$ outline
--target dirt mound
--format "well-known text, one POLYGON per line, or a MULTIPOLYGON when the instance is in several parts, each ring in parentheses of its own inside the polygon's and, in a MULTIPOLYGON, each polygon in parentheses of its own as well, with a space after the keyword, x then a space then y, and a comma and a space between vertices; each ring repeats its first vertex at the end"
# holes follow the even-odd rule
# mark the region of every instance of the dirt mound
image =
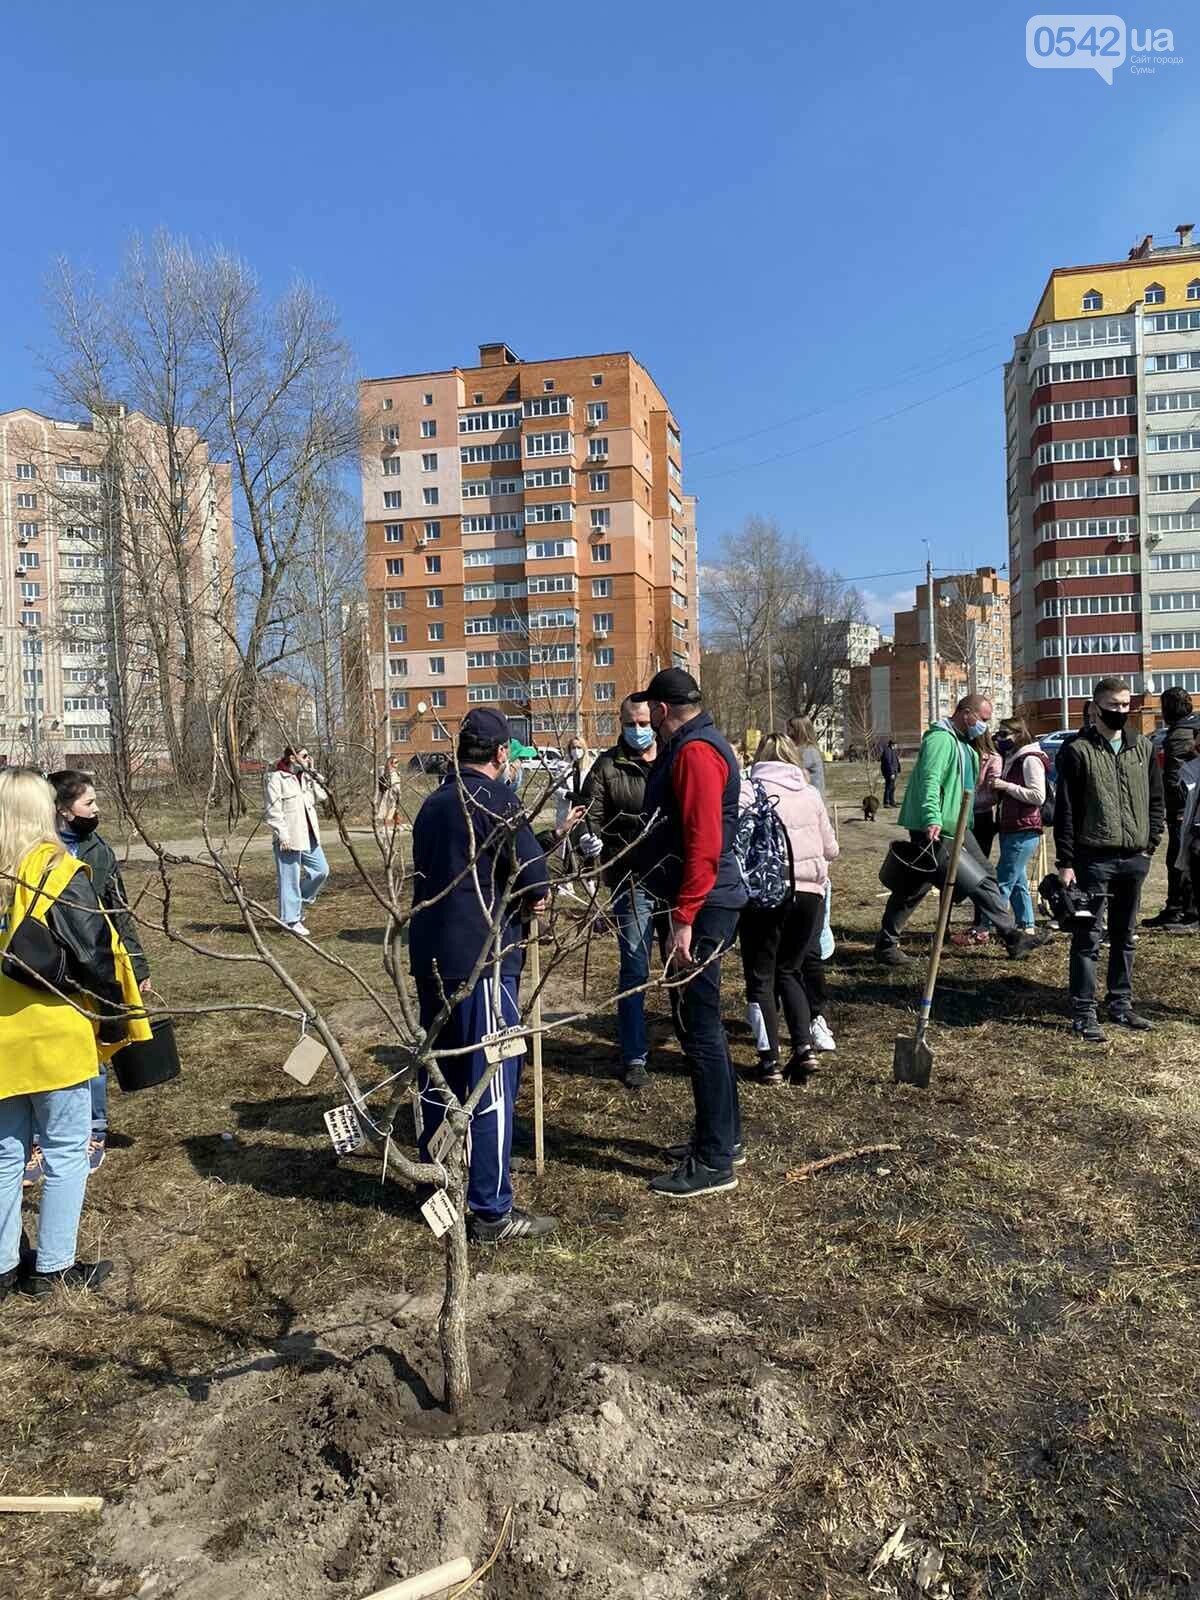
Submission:
POLYGON ((598 1319, 516 1277, 477 1280, 472 1321, 476 1392, 470 1414, 456 1423, 440 1408, 435 1299, 411 1299, 386 1321, 346 1321, 323 1333, 294 1335, 250 1367, 193 1386, 192 1403, 174 1403, 151 1424, 146 1470, 128 1499, 105 1514, 112 1560, 146 1574, 141 1593, 184 1600, 362 1595, 460 1553, 480 1561, 490 1552, 509 1506, 514 1507, 514 1539, 478 1592, 492 1600, 532 1600, 569 1591, 580 1600, 672 1600, 720 1593, 719 1575, 772 1527, 770 1493, 810 1439, 795 1381, 763 1364, 735 1317, 698 1318, 678 1307, 618 1305, 598 1319))

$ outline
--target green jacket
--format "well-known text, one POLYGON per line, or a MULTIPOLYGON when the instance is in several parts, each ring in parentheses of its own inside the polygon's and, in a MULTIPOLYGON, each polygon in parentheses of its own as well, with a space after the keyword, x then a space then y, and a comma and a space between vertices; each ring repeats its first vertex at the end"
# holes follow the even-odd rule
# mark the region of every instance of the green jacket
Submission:
POLYGON ((906 789, 898 820, 900 826, 911 831, 926 830, 936 824, 946 833, 953 834, 957 826, 964 789, 974 790, 978 778, 979 762, 975 750, 943 722, 932 724, 924 737, 906 789))

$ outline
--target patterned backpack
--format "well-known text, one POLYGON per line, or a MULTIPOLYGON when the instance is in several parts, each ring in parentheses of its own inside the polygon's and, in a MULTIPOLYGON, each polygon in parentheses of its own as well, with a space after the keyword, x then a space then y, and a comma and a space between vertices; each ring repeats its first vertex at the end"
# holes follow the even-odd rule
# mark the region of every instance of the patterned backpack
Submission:
POLYGON ((750 805, 741 812, 734 835, 732 849, 751 905, 760 909, 777 909, 790 901, 794 892, 794 862, 788 833, 777 812, 777 802, 769 796, 761 781, 752 778, 753 798, 750 805))

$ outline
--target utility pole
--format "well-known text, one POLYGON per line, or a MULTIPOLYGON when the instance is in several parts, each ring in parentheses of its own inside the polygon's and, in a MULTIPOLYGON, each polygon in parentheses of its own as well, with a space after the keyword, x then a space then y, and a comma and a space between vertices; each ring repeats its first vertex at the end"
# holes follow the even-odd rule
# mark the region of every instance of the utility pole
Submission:
POLYGON ((773 643, 771 623, 771 608, 768 604, 766 627, 767 687, 768 717, 767 722, 767 731, 772 733, 775 729, 773 683, 773 643))
POLYGON ((1069 677, 1067 617, 1068 602, 1065 593, 1060 593, 1059 599, 1060 613, 1061 696, 1061 725, 1064 730, 1070 727, 1069 698, 1069 677))
POLYGON ((929 720, 931 724, 938 720, 937 665, 934 584, 931 559, 927 559, 926 568, 928 627, 928 708, 929 720))

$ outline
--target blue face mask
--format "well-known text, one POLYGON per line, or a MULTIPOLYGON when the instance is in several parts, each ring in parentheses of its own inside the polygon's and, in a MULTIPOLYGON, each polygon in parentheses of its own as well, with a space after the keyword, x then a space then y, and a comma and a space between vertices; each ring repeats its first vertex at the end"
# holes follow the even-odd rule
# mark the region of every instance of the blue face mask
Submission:
POLYGON ((648 725, 641 726, 635 725, 623 727, 622 734, 625 741, 634 750, 643 751, 649 748, 655 737, 653 729, 648 725))
POLYGON ((971 726, 968 731, 968 739, 980 739, 988 730, 988 724, 982 721, 976 720, 971 726))

